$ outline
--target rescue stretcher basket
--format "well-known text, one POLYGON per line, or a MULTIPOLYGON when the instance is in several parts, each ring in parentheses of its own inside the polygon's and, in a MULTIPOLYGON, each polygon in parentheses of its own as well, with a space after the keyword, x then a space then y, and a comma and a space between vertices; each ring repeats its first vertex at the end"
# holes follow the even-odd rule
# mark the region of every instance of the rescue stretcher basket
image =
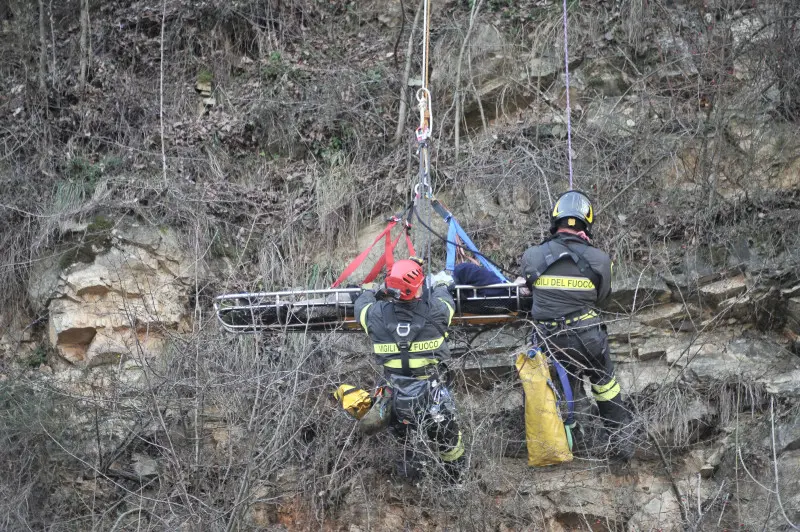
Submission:
MULTIPOLYGON (((274 292, 262 292, 229 294, 216 297, 214 303, 215 312, 221 325, 226 331, 234 333, 276 332, 355 331, 360 329, 353 302, 361 292, 361 288, 331 288, 333 289, 311 290, 299 289, 274 292)), ((519 285, 507 283, 484 286, 457 285, 452 293, 456 306, 452 322, 452 327, 476 327, 507 324, 524 321, 528 315, 531 304, 531 298, 522 294, 519 285), (492 290, 492 295, 486 295, 486 290, 492 290)))

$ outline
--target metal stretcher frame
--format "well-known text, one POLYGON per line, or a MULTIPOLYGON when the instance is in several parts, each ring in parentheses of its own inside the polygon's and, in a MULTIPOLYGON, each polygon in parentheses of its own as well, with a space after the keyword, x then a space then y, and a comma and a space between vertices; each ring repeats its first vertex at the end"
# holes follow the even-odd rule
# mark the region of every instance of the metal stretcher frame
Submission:
MULTIPOLYGON (((271 292, 239 293, 222 295, 215 298, 214 307, 218 319, 224 330, 234 333, 339 331, 343 332, 360 330, 352 301, 361 293, 361 288, 332 288, 319 290, 306 290, 302 289, 271 292)), ((490 325, 509 324, 526 321, 531 302, 530 297, 521 294, 519 284, 502 283, 484 286, 457 285, 452 293, 456 306, 451 327, 478 327, 490 325), (500 295, 486 295, 479 293, 487 289, 505 289, 508 293, 500 295)))

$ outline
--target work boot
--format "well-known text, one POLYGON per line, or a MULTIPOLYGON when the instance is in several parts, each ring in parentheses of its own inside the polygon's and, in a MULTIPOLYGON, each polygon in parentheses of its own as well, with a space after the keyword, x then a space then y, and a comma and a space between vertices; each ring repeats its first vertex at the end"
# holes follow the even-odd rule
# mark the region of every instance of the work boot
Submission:
POLYGON ((575 422, 570 428, 572 439, 572 452, 574 456, 581 458, 595 459, 603 457, 606 444, 608 437, 606 430, 597 424, 593 423, 579 423, 575 422))
POLYGON ((402 459, 395 462, 395 471, 398 476, 405 478, 414 483, 422 480, 428 468, 426 461, 417 453, 407 448, 402 459))
POLYGON ((462 456, 456 460, 449 462, 442 462, 442 466, 443 480, 448 483, 453 484, 457 484, 461 482, 466 473, 467 468, 466 457, 462 456))
POLYGON ((609 455, 612 459, 623 462, 628 462, 633 458, 635 450, 635 444, 634 440, 635 430, 632 417, 629 411, 625 406, 620 395, 618 395, 610 400, 597 402, 600 414, 603 419, 604 424, 609 434, 609 455))

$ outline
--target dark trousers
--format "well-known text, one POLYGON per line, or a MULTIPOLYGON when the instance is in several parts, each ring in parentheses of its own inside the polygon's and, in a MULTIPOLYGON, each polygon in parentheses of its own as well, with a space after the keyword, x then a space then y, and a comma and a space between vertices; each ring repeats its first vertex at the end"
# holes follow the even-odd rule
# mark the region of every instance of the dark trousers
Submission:
POLYGON ((608 338, 605 325, 599 319, 581 321, 574 326, 554 326, 536 323, 534 332, 539 345, 558 360, 565 368, 571 377, 578 378, 582 375, 586 375, 592 385, 601 386, 606 385, 614 376, 614 367, 609 355, 608 338))
POLYGON ((591 416, 591 406, 583 390, 582 381, 583 374, 587 376, 592 386, 593 396, 604 424, 610 432, 614 453, 627 460, 634 454, 632 415, 623 403, 619 385, 615 380, 613 363, 610 358, 606 326, 599 319, 581 320, 572 326, 541 324, 535 324, 534 338, 546 351, 560 362, 567 370, 575 401, 576 417, 581 423, 591 416))
POLYGON ((435 455, 444 462, 453 462, 459 459, 464 453, 461 431, 457 421, 455 406, 451 392, 444 383, 435 376, 424 379, 388 374, 385 381, 392 391, 392 412, 390 420, 391 430, 397 437, 406 441, 411 441, 415 431, 422 435, 435 455))

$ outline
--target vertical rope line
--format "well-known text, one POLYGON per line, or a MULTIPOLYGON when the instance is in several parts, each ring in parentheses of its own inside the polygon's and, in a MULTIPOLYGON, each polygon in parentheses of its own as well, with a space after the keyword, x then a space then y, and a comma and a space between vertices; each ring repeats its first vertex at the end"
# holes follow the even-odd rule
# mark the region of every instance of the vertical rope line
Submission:
POLYGON ((563 24, 564 46, 565 75, 566 95, 566 111, 568 142, 568 151, 567 156, 569 172, 569 189, 573 190, 573 169, 571 157, 572 152, 571 119, 570 92, 569 62, 568 41, 568 20, 567 0, 563 0, 563 24))
MULTIPOLYGON (((420 180, 421 184, 420 189, 420 204, 417 213, 421 220, 424 218, 430 226, 431 212, 431 204, 428 189, 430 181, 430 148, 427 138, 420 147, 420 180)), ((420 258, 427 262, 427 273, 431 273, 431 236, 428 232, 424 230, 422 240, 422 255, 420 258)), ((426 282, 426 289, 431 289, 426 282)))
MULTIPOLYGON (((423 7, 422 78, 422 88, 424 100, 420 100, 420 106, 426 106, 421 111, 421 122, 420 126, 423 130, 424 138, 420 141, 418 130, 418 136, 420 155, 420 185, 419 196, 420 204, 416 214, 421 218, 425 218, 430 224, 431 210, 430 201, 431 197, 430 170, 430 155, 431 107, 429 84, 430 25, 431 16, 430 7, 430 0, 424 0, 423 7)), ((423 259, 427 264, 427 274, 431 273, 431 236, 425 231, 422 247, 423 259)), ((425 282, 426 298, 430 288, 429 283, 425 282)))
POLYGON ((162 0, 162 13, 161 22, 160 45, 160 66, 159 89, 159 118, 161 143, 162 171, 165 189, 167 186, 168 181, 167 174, 167 166, 166 161, 164 131, 164 40, 166 9, 166 0, 162 0))
MULTIPOLYGON (((427 266, 427 271, 426 280, 429 280, 432 273, 432 252, 431 247, 432 237, 427 230, 426 233, 426 244, 427 266)), ((427 203, 426 210, 427 224, 430 228, 431 220, 431 211, 433 211, 430 200, 427 203)), ((429 282, 426 282, 427 290, 430 291, 431 287, 429 282)))
POLYGON ((422 64, 423 68, 422 75, 422 87, 427 90, 429 82, 428 75, 429 77, 429 68, 428 64, 429 58, 430 28, 430 0, 424 0, 423 24, 424 28, 423 33, 423 51, 422 64))

